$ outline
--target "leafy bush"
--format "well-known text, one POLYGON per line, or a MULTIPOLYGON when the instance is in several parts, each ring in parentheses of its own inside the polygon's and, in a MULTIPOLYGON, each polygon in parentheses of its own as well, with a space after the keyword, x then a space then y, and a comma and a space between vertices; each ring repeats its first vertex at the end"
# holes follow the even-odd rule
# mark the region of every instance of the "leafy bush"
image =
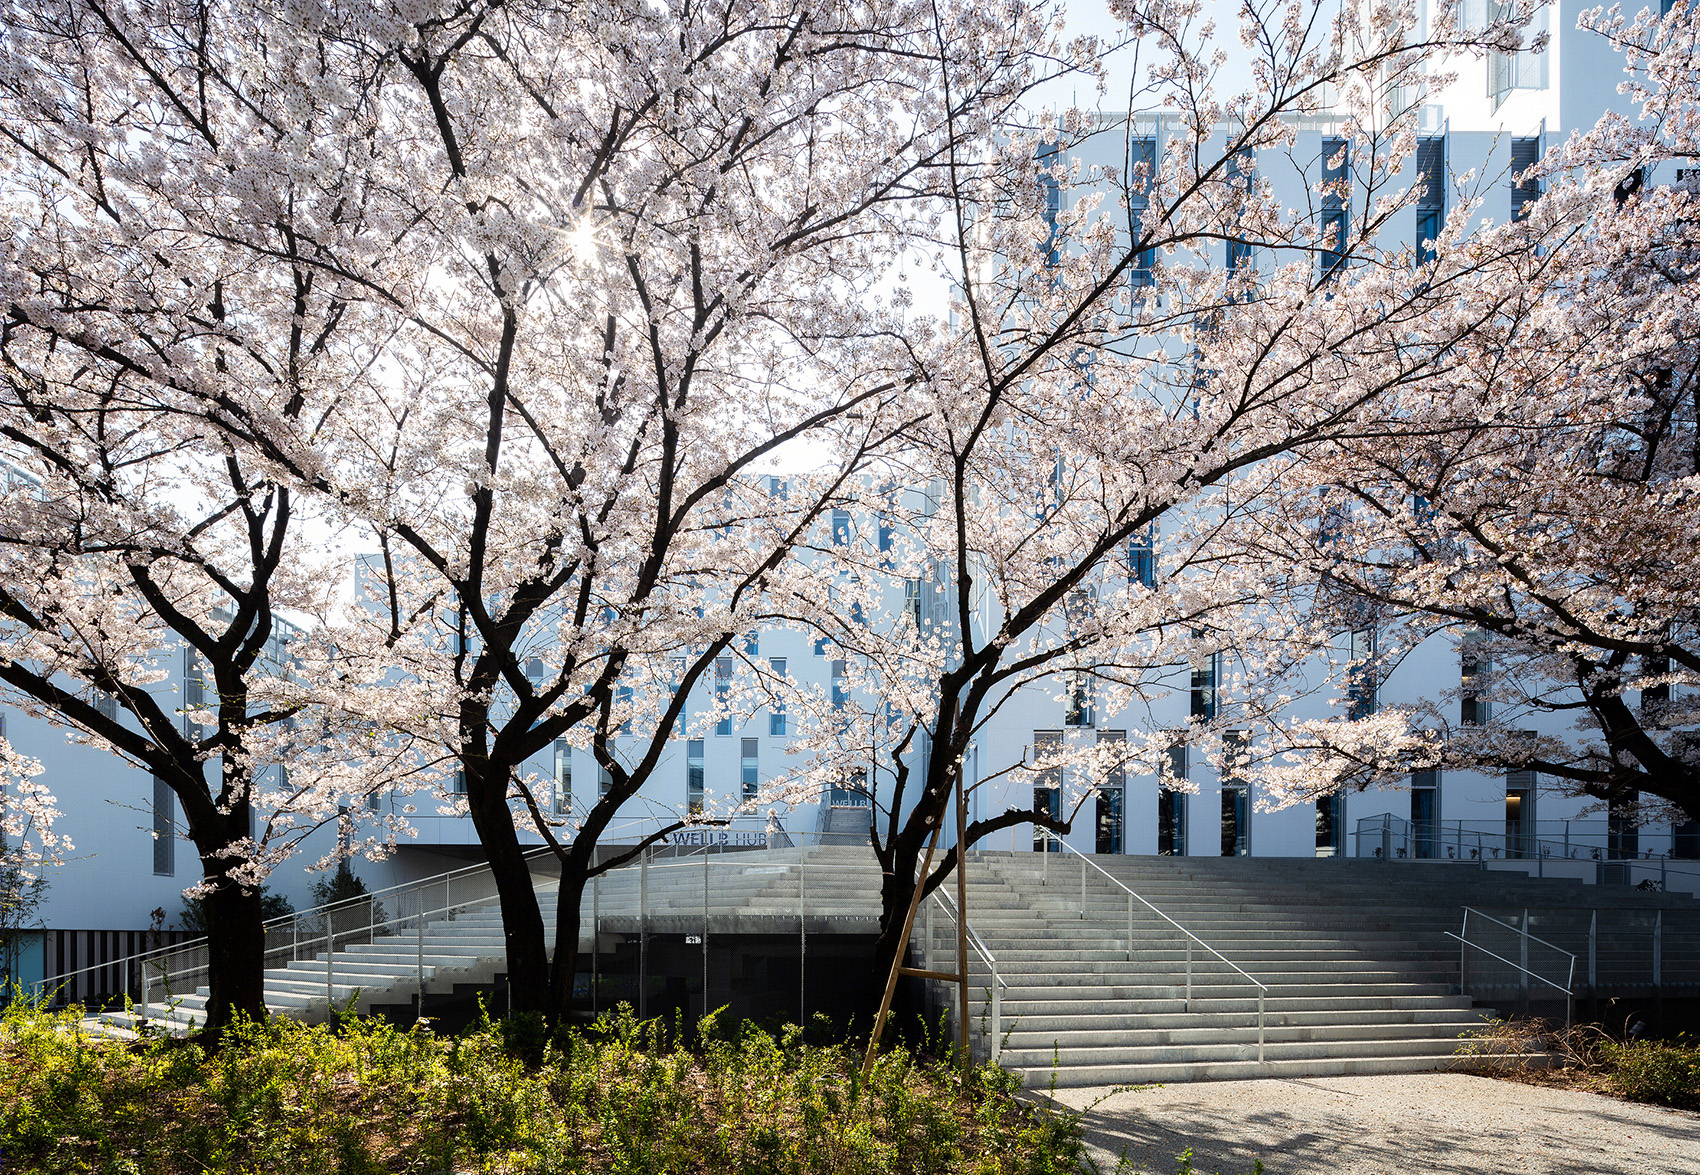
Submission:
POLYGON ((501 1030, 487 1021, 455 1039, 350 1016, 334 1028, 283 1021, 238 1027, 215 1056, 190 1043, 152 1040, 126 1045, 89 1039, 79 1031, 77 1009, 55 1015, 18 1002, 0 1018, 0 1141, 9 1167, 52 1174, 94 1170, 153 1175, 262 1170, 379 1173, 461 1170, 635 1175, 737 1172, 762 1175, 1056 1175, 1077 1172, 1083 1155, 1077 1118, 1017 1101, 1015 1078, 995 1068, 972 1068, 965 1077, 934 1061, 898 1049, 882 1056, 865 1084, 853 1050, 809 1046, 795 1026, 775 1034, 707 1019, 693 1026, 636 1020, 626 1011, 547 1040, 532 1023, 501 1030))
POLYGON ((1616 1039, 1597 1025, 1585 1024, 1563 1027, 1534 1020, 1492 1020, 1482 1029, 1466 1035, 1457 1055, 1470 1068, 1492 1072, 1523 1068, 1525 1054, 1549 1053, 1562 1071, 1583 1087, 1636 1101, 1700 1110, 1700 1044, 1682 1037, 1673 1042, 1639 1039, 1616 1039))
POLYGON ((1622 1095, 1632 1100, 1689 1109, 1700 1109, 1700 1046, 1680 1041, 1674 1043, 1642 1040, 1629 1042, 1601 1041, 1596 1048, 1609 1068, 1610 1078, 1622 1095))

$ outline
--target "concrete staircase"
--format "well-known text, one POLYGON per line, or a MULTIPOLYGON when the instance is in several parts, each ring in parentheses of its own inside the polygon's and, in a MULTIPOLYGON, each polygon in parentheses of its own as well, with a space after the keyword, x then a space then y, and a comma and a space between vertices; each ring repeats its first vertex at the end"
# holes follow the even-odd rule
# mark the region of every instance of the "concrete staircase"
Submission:
MULTIPOLYGON (((1463 1034, 1481 1027, 1486 1016, 1458 991, 1459 944, 1445 934, 1459 928, 1461 907, 1579 909, 1590 901, 1633 906, 1681 899, 1460 869, 1351 860, 1091 858, 1082 895, 1082 858, 1072 854, 984 854, 969 890, 970 922, 994 957, 1003 983, 999 1041, 988 1040, 990 969, 973 958, 970 970, 982 992, 970 1010, 976 1042, 1031 1084, 1086 1085, 1271 1076, 1310 1076, 1417 1071, 1452 1064, 1463 1034), (1129 943, 1129 898, 1118 880, 1181 924, 1252 978, 1193 944, 1191 999, 1186 988, 1187 938, 1136 900, 1129 943), (1265 984, 1261 1057, 1259 1061, 1258 987, 1265 984)), ((955 928, 940 917, 932 928, 935 964, 950 968, 955 928)))
MULTIPOLYGON (((1573 947, 1578 926, 1636 927, 1666 919, 1664 983, 1700 977, 1700 935, 1679 927, 1700 925, 1700 904, 1690 899, 1476 870, 1459 865, 1351 860, 1094 857, 987 852, 970 855, 968 921, 997 964, 1002 1012, 994 1028, 990 1015, 991 969, 971 951, 971 1031, 975 1046, 1034 1084, 1083 1085, 1252 1077, 1404 1072, 1451 1065, 1462 1035, 1482 1026, 1485 1012, 1459 991, 1459 926, 1464 905, 1513 921, 1526 909, 1533 933, 1573 947), (1230 962, 1191 942, 1191 985, 1187 986, 1189 938, 1140 902, 1131 903, 1126 885, 1230 962)), ((871 930, 879 914, 880 871, 866 846, 830 845, 661 859, 606 875, 581 904, 580 950, 593 949, 597 919, 605 936, 631 935, 646 924, 651 933, 792 934, 803 914, 810 934, 871 930)), ((320 946, 285 948, 266 977, 266 1003, 276 1013, 318 1021, 336 1007, 408 1003, 416 992, 444 993, 461 984, 490 984, 507 967, 499 910, 488 896, 419 919, 403 919, 326 954, 308 915, 299 936, 320 946)), ((935 898, 916 922, 915 951, 930 967, 949 971, 954 963, 955 927, 949 909, 935 898)), ((163 998, 156 986, 153 1000, 135 1011, 166 1031, 184 1031, 204 1016, 204 988, 163 998)), ((543 875, 536 881, 549 935, 553 937, 556 883, 543 875)), ((134 1029, 133 1014, 107 1014, 111 1031, 134 1029)))
MULTIPOLYGON (((427 995, 451 992, 456 985, 491 985, 507 969, 500 909, 493 897, 460 903, 450 913, 425 916, 422 932, 416 919, 399 920, 374 932, 341 933, 327 963, 323 923, 305 914, 300 946, 288 944, 270 951, 275 963, 265 972, 265 1000, 269 1011, 317 1023, 327 1018, 331 1007, 365 1011, 378 1004, 406 1004, 422 989, 427 995)), ((859 896, 862 879, 811 867, 809 879, 799 883, 799 849, 729 854, 707 858, 708 901, 705 905, 703 857, 660 859, 646 871, 635 866, 610 872, 585 893, 580 909, 580 950, 593 949, 597 918, 605 933, 637 932, 647 908, 650 930, 697 929, 706 914, 715 933, 767 930, 764 920, 782 919, 793 927, 801 901, 809 902, 811 919, 821 920, 859 896)), ((156 981, 147 999, 126 1012, 107 1012, 91 1019, 91 1028, 127 1035, 144 1019, 155 1030, 182 1035, 204 1020, 208 989, 203 985, 172 992, 156 981)), ((558 884, 541 875, 536 885, 548 942, 553 945, 558 884)), ((288 930, 272 934, 288 943, 288 930)), ((877 917, 877 885, 872 914, 877 917)))

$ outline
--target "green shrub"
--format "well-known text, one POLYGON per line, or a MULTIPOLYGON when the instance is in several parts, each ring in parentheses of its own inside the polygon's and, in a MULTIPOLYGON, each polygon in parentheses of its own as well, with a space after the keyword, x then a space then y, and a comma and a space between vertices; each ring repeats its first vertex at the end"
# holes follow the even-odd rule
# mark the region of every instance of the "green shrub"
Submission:
POLYGON ((1606 1041, 1597 1046, 1599 1053, 1608 1066, 1610 1079, 1622 1095, 1632 1100, 1683 1108, 1700 1109, 1700 1046, 1681 1042, 1633 1041, 1621 1043, 1606 1041))
POLYGON ((446 1038, 350 1016, 331 1028, 278 1021, 236 1026, 217 1055, 192 1044, 154 1039, 127 1045, 89 1039, 79 1031, 79 1009, 54 1014, 18 1002, 0 1017, 0 1140, 9 1170, 177 1175, 274 1170, 369 1174, 458 1170, 637 1175, 737 1172, 758 1175, 1056 1175, 1079 1170, 1082 1153, 1077 1115, 1057 1114, 1013 1099, 1017 1081, 996 1068, 970 1069, 966 1076, 904 1050, 884 1054, 863 1083, 857 1052, 808 1045, 796 1026, 774 1033, 706 1018, 695 1026, 638 1020, 624 1009, 585 1029, 547 1037, 535 1021, 517 1020, 507 1029, 484 1020, 464 1036, 446 1038))

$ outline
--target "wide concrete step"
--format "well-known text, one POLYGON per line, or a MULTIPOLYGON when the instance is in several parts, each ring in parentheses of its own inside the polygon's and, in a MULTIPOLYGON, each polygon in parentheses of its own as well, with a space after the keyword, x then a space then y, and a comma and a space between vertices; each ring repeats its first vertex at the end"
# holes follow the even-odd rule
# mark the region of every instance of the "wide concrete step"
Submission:
MULTIPOLYGON (((1028 1012, 1013 1018, 1006 1010, 1001 1026, 1005 1030, 1056 1033, 1158 1029, 1189 1029, 1199 1026, 1205 1019, 1226 1021, 1255 1014, 1255 1004, 1247 1003, 1244 1007, 1203 1012, 1140 1013, 1131 1010, 1121 1014, 1084 1011, 1045 1015, 1028 1012)), ((1342 1026, 1423 1025, 1480 1025, 1482 1017, 1468 1008, 1468 1001, 1459 1000, 1456 1006, 1425 1006, 1404 1008, 1372 1007, 1349 1009, 1326 1007, 1310 1010, 1297 1010, 1267 1002, 1264 1021, 1269 1028, 1308 1028, 1342 1026)))
MULTIPOLYGON (((1006 991, 1001 1001, 1005 1024, 1019 1018, 1078 1014, 1085 1008, 1108 1015, 1133 1018, 1196 1014, 1217 1015, 1255 1014, 1258 1000, 1242 986, 1233 996, 1185 1000, 1183 993, 1157 997, 1090 1000, 1071 998, 1012 998, 1006 991)), ((1277 995, 1264 998, 1266 1015, 1284 1011, 1297 1012, 1410 1011, 1425 1009, 1469 1010, 1474 1004, 1468 997, 1452 995, 1369 995, 1361 992, 1353 995, 1311 996, 1277 995)), ((983 1007, 982 990, 972 991, 971 998, 976 1009, 983 1007)))
MULTIPOLYGON (((1462 1063, 1455 1055, 1362 1055, 1347 1057, 1270 1058, 1258 1063, 1255 1058, 1204 1062, 1164 1061, 1139 1064, 1072 1064, 1058 1069, 1046 1064, 1019 1066, 1007 1064, 1029 1088, 1140 1085, 1166 1082, 1367 1075, 1430 1071, 1456 1067, 1462 1063)), ((1547 1054, 1518 1054, 1495 1058, 1496 1064, 1544 1067, 1551 1060, 1547 1054)))
MULTIPOLYGON (((1185 1027, 1059 1030, 1046 1031, 1033 1028, 1024 1021, 1004 1033, 1004 1049, 1018 1053, 1029 1050, 1104 1048, 1173 1048, 1190 1050, 1198 1046, 1255 1043, 1259 1034, 1254 1014, 1231 1023, 1218 1018, 1218 1023, 1185 1027)), ((1459 1035, 1483 1026, 1479 1016, 1464 1020, 1401 1023, 1375 1022, 1347 1024, 1325 1022, 1311 1025, 1270 1024, 1266 1018, 1262 1032, 1266 1045, 1341 1042, 1444 1039, 1455 1049, 1459 1035)))
MULTIPOLYGON (((1007 1067, 1019 1069, 1046 1066, 1054 1059, 1061 1068, 1099 1068, 1107 1066, 1169 1064, 1183 1060, 1194 1065, 1223 1061, 1255 1061, 1258 1053, 1254 1030, 1247 1039, 1220 1043, 1202 1043, 1183 1047, 1172 1045, 1130 1046, 1121 1044, 1090 1047, 1044 1047, 1029 1049, 1004 1048, 1000 1060, 1007 1067)), ((1453 1058, 1460 1046, 1456 1034, 1390 1039, 1265 1042, 1264 1060, 1338 1060, 1356 1057, 1424 1057, 1453 1058)))

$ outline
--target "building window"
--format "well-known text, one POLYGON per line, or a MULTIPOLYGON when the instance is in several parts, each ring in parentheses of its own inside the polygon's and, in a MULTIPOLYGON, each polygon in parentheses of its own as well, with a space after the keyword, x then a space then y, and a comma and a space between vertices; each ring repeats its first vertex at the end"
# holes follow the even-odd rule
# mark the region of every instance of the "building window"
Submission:
POLYGON ((616 709, 625 716, 618 727, 620 734, 630 734, 632 727, 632 717, 634 706, 634 694, 633 687, 626 685, 621 685, 616 688, 616 709))
POLYGON ((1107 765, 1100 785, 1096 805, 1096 830, 1095 851, 1100 854, 1121 854, 1124 850, 1123 818, 1126 780, 1125 766, 1122 757, 1125 751, 1126 737, 1124 731, 1100 731, 1096 737, 1100 749, 1115 756, 1115 760, 1107 765))
POLYGON ((95 708, 101 717, 110 720, 116 720, 118 716, 118 700, 116 696, 105 691, 96 689, 92 694, 92 700, 95 708))
POLYGON ((1193 666, 1191 676, 1191 717, 1206 721, 1215 719, 1217 712, 1218 679, 1221 653, 1212 653, 1201 662, 1193 666))
POLYGON ((1612 859, 1633 859, 1639 857, 1639 837, 1634 812, 1640 797, 1638 791, 1631 789, 1623 793, 1614 793, 1607 798, 1607 839, 1608 856, 1612 859))
POLYGON ((1463 725, 1486 725, 1490 719, 1491 704, 1485 694, 1487 678, 1491 671, 1491 659, 1488 655, 1483 635, 1479 633, 1465 634, 1460 646, 1460 689, 1461 705, 1460 720, 1463 725))
POLYGON ((1411 820, 1413 836, 1412 854, 1419 859, 1432 859, 1439 856, 1439 792, 1440 772, 1436 769, 1426 769, 1411 772, 1411 820))
MULTIPOLYGON (((1060 821, 1062 773, 1060 764, 1053 763, 1040 768, 1034 778, 1034 798, 1033 809, 1036 814, 1060 821)), ((1033 744, 1035 767, 1060 755, 1063 735, 1061 731, 1034 731, 1033 744)), ((1033 848, 1035 852, 1062 851, 1050 833, 1035 827, 1033 848)))
MULTIPOLYGON (((1130 144, 1128 183, 1130 227, 1136 243, 1144 236, 1143 218, 1149 207, 1158 165, 1156 140, 1151 138, 1134 139, 1130 144)), ((1130 273, 1130 285, 1136 300, 1155 283, 1155 249, 1148 247, 1136 250, 1130 273)))
POLYGON ((554 767, 553 812, 558 815, 568 812, 571 807, 572 773, 572 758, 570 745, 563 739, 555 739, 553 746, 554 767))
POLYGON ((687 809, 690 815, 700 815, 704 808, 704 739, 689 739, 687 743, 687 809))
POLYGON ((1417 182, 1415 251, 1418 264, 1426 264, 1434 260, 1436 253, 1435 243, 1441 234, 1445 216, 1445 139, 1438 137, 1419 139, 1416 156, 1417 182))
POLYGON ((1223 765, 1221 775, 1221 856, 1249 856, 1249 784, 1243 774, 1249 755, 1249 730, 1230 730, 1225 733, 1223 743, 1223 765))
MULTIPOLYGON (((1249 150, 1242 150, 1231 156, 1228 162, 1229 179, 1236 191, 1250 193, 1255 181, 1255 167, 1253 155, 1249 150)), ((1240 237, 1232 236, 1226 242, 1226 267, 1230 277, 1253 269, 1255 261, 1252 243, 1240 237)))
MULTIPOLYGON (((787 716, 786 701, 783 692, 777 692, 772 704, 769 717, 769 736, 784 737, 787 733, 787 716)), ((787 673, 787 660, 783 658, 772 658, 771 663, 773 675, 779 680, 775 691, 782 691, 785 687, 784 683, 787 673)))
POLYGON ((1130 585, 1137 584, 1149 589, 1155 587, 1154 529, 1154 524, 1144 528, 1127 542, 1128 581, 1130 585))
POLYGON ((730 699, 733 664, 731 657, 717 657, 715 663, 715 701, 717 717, 715 732, 716 736, 729 736, 731 732, 730 699))
POLYGON ((830 640, 826 635, 820 635, 815 639, 813 649, 814 655, 818 657, 824 657, 826 653, 830 640))
POLYGON ((1320 857, 1342 856, 1344 834, 1342 797, 1337 793, 1331 793, 1317 798, 1315 816, 1315 856, 1320 857))
POLYGON ((921 630, 923 614, 923 582, 918 579, 905 579, 904 584, 904 611, 910 618, 918 634, 921 630))
POLYGON ((1362 628, 1351 632, 1349 639, 1346 693, 1348 720, 1357 721, 1370 717, 1377 711, 1377 687, 1376 668, 1377 634, 1374 628, 1362 628))
MULTIPOLYGON (((607 796, 612 789, 613 779, 611 770, 599 762, 598 767, 598 794, 599 798, 607 796)), ((616 745, 615 740, 609 738, 606 745, 607 754, 611 760, 615 753, 616 745)))
POLYGON ((1321 280, 1326 281, 1344 268, 1347 260, 1350 230, 1349 210, 1350 166, 1350 144, 1341 138, 1325 138, 1322 143, 1322 170, 1323 188, 1322 203, 1321 280))
MULTIPOLYGON (((1535 850, 1535 808, 1537 773, 1532 769, 1526 767, 1507 770, 1506 774, 1505 829, 1506 857, 1531 857, 1535 850)), ((1534 739, 1535 731, 1522 731, 1521 736, 1526 739, 1534 739)))
POLYGON ((1538 163, 1541 155, 1540 138, 1512 138, 1511 145, 1511 214, 1513 220, 1520 220, 1527 216, 1530 206, 1543 194, 1539 178, 1525 174, 1538 163))
POLYGON ((830 678, 831 682, 831 699, 834 710, 843 710, 847 700, 846 663, 842 658, 831 662, 830 678))
POLYGON ((833 509, 830 516, 831 524, 832 541, 834 545, 844 545, 849 543, 851 538, 851 517, 849 511, 842 509, 833 509))
POLYGON ((166 782, 156 774, 153 778, 153 873, 160 876, 174 876, 175 870, 176 810, 176 797, 166 782))
POLYGON ((1072 727, 1089 727, 1095 725, 1095 715, 1092 696, 1092 684, 1090 676, 1084 672, 1076 671, 1068 674, 1065 710, 1065 725, 1072 727))
POLYGON ((756 798, 759 784, 758 767, 758 740, 754 738, 742 738, 741 745, 740 777, 743 799, 747 801, 756 798))
POLYGON ((1164 761, 1160 764, 1158 798, 1158 855, 1185 856, 1187 852, 1186 841, 1187 792, 1183 790, 1189 777, 1188 744, 1177 732, 1172 737, 1164 753, 1164 761))
MULTIPOLYGON (((1549 52, 1535 53, 1524 50, 1510 53, 1495 51, 1490 54, 1489 67, 1489 93, 1496 109, 1515 89, 1544 89, 1548 86, 1547 63, 1549 52)), ((1548 12, 1544 6, 1539 9, 1525 31, 1526 42, 1548 30, 1548 12)), ((1508 5, 1508 0, 1488 0, 1492 16, 1497 18, 1508 5)))
POLYGON ((1044 248, 1047 267, 1056 267, 1060 258, 1060 215, 1061 199, 1059 175, 1060 163, 1058 147, 1054 142, 1039 146, 1039 170, 1038 177, 1044 202, 1044 217, 1047 230, 1047 237, 1044 248))

